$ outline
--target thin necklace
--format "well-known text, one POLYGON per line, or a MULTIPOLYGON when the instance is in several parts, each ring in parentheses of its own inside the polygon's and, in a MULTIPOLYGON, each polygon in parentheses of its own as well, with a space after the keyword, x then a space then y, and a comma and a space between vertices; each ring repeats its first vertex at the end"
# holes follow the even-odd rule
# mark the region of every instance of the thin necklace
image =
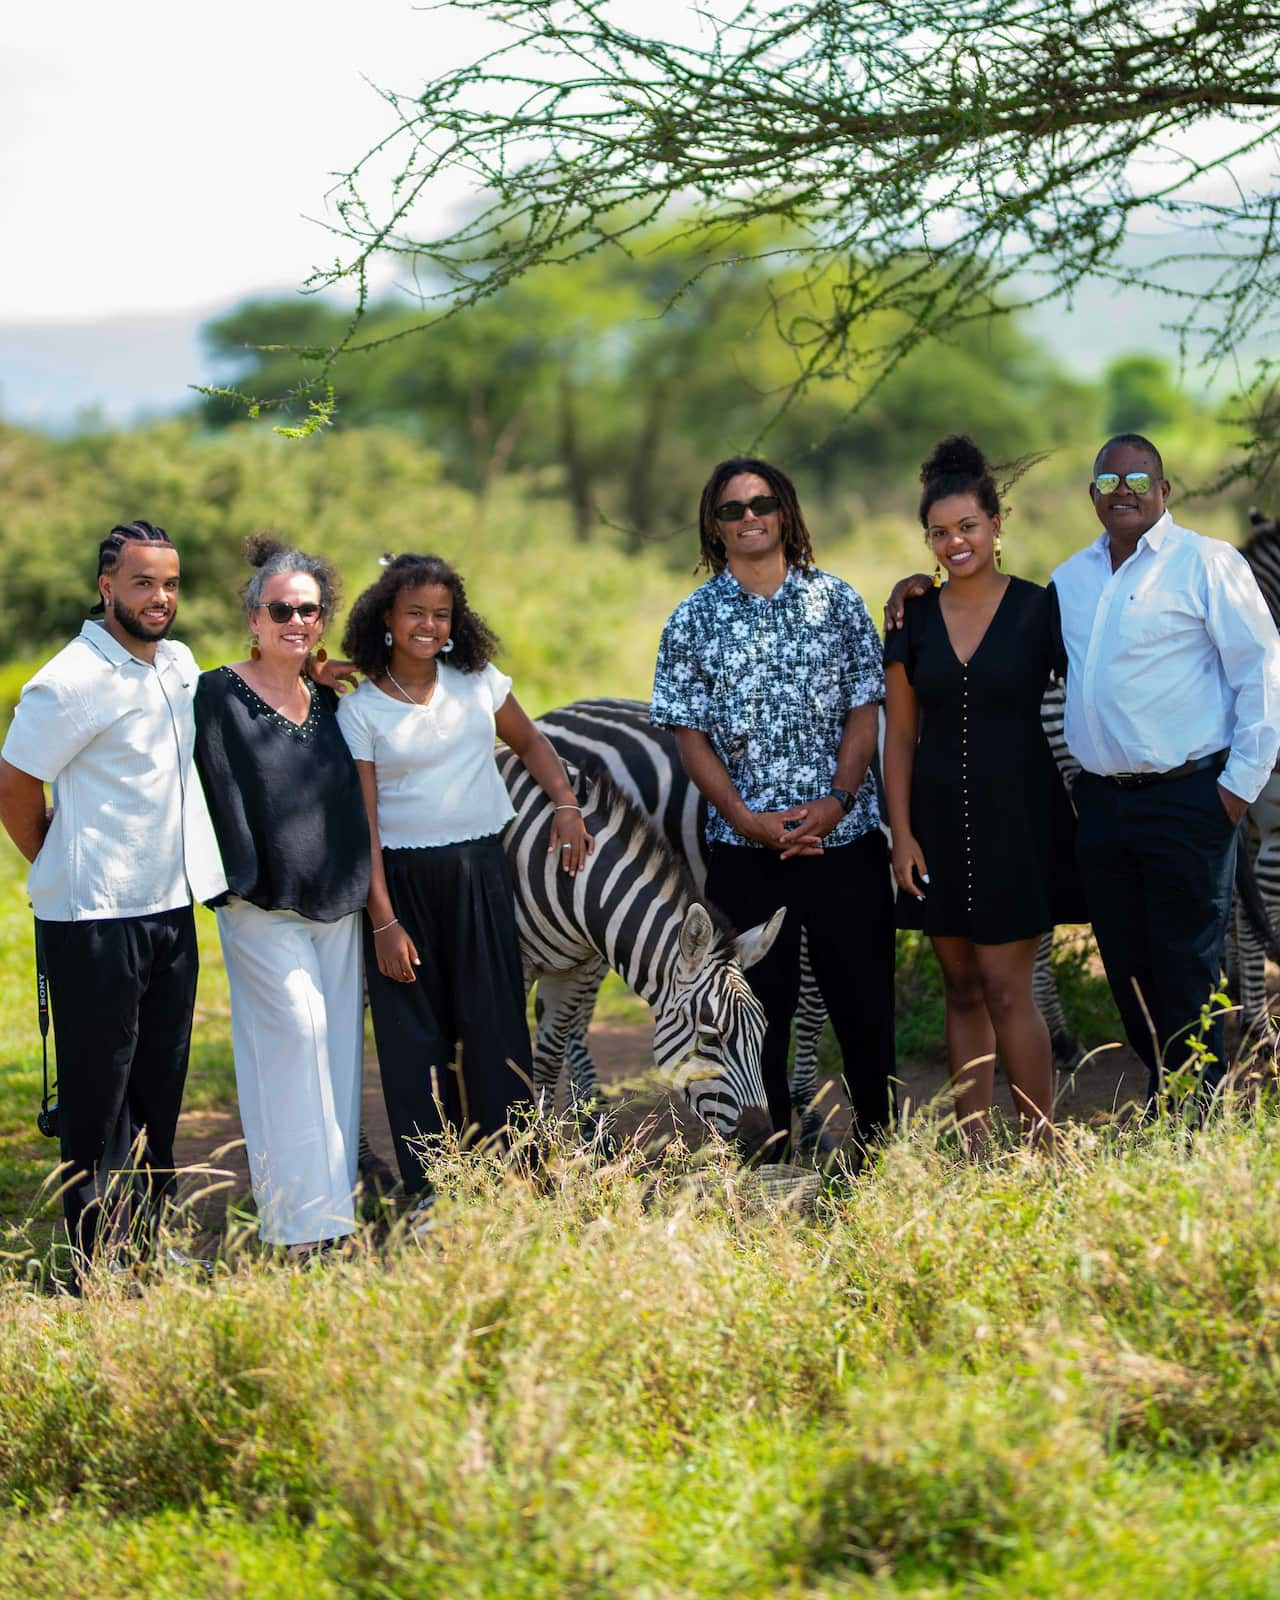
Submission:
POLYGON ((390 671, 389 666, 386 670, 386 675, 406 700, 418 709, 427 709, 436 684, 434 679, 429 689, 427 699, 421 702, 417 701, 398 681, 390 671))

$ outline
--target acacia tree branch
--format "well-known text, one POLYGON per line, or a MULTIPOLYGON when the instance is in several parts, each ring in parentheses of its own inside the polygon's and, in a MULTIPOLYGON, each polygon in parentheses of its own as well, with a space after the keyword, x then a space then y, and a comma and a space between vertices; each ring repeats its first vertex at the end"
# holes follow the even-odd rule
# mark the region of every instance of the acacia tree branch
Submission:
POLYGON ((337 359, 383 342, 360 337, 372 263, 387 254, 409 258, 425 311, 422 327, 482 301, 535 268, 577 260, 599 249, 645 250, 645 231, 658 219, 682 214, 685 238, 730 259, 768 252, 791 290, 779 289, 770 312, 797 352, 795 391, 817 378, 861 368, 869 390, 923 339, 946 334, 971 318, 1067 296, 1088 274, 1162 289, 1181 304, 1183 338, 1199 331, 1213 360, 1229 359, 1247 335, 1264 332, 1278 302, 1276 144, 1280 129, 1280 13, 1255 0, 874 0, 753 0, 734 12, 701 11, 695 43, 647 37, 624 27, 611 0, 453 0, 506 28, 507 41, 411 95, 386 94, 395 126, 342 177, 335 192, 341 259, 309 280, 311 288, 354 282, 357 305, 346 338, 315 356, 317 385, 329 382, 337 359), (455 168, 474 176, 488 196, 477 212, 444 226, 429 204, 435 179, 455 168), (1198 228, 1188 252, 1171 249, 1139 273, 1120 254, 1139 219, 1150 229, 1198 228), (1168 272, 1189 256, 1206 261, 1206 237, 1217 245, 1220 271, 1209 290, 1189 299, 1168 272))

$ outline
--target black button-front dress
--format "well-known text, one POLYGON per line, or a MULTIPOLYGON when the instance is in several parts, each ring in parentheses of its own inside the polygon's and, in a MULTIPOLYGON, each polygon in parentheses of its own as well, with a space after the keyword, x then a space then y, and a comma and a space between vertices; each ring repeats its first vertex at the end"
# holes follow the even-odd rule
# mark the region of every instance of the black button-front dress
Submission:
POLYGON ((903 664, 920 706, 920 725, 912 777, 911 820, 931 878, 923 901, 898 890, 898 926, 920 929, 932 936, 959 936, 984 944, 1006 943, 1044 933, 1058 923, 1086 919, 1074 865, 1074 818, 1040 721, 1040 703, 1056 660, 1056 623, 1050 591, 1012 576, 986 632, 967 665, 957 658, 940 611, 940 589, 907 601, 903 628, 887 635, 884 659, 903 664))

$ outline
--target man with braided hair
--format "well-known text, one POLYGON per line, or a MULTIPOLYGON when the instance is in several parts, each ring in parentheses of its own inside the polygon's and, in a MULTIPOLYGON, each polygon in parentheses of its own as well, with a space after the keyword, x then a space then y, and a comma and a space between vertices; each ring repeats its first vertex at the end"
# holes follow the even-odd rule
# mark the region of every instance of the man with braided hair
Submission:
POLYGON ((173 1140, 185 1081, 198 965, 192 905, 224 894, 226 884, 202 789, 193 769, 195 662, 187 647, 168 638, 177 614, 180 558, 165 531, 144 520, 115 527, 99 547, 97 620, 93 620, 25 685, 0 757, 0 822, 32 865, 28 885, 50 989, 58 1064, 64 1208, 77 1280, 95 1249, 135 1220, 149 1225, 173 1189, 173 1140), (44 784, 53 786, 53 809, 46 810, 44 784))
POLYGON ((801 930, 806 931, 812 967, 842 1051, 856 1141, 863 1148, 890 1120, 894 1062, 893 1005, 894 929, 887 850, 870 771, 885 680, 880 641, 862 599, 848 584, 815 567, 808 529, 788 475, 758 458, 736 457, 717 465, 703 492, 700 511, 701 562, 713 575, 668 619, 659 649, 651 710, 652 722, 673 728, 688 775, 710 804, 708 895, 739 928, 754 926, 785 905, 788 915, 769 955, 746 974, 768 1019, 762 1064, 779 1156, 790 1136, 791 1106, 786 1067, 791 1021, 798 998, 801 930))

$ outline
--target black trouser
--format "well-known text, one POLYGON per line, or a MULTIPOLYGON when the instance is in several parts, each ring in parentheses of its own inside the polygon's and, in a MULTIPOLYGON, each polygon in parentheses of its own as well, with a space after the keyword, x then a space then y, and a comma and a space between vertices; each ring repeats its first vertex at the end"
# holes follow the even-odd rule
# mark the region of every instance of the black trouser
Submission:
POLYGON ((532 1064, 511 877, 499 836, 438 847, 383 850, 387 887, 397 919, 413 941, 421 963, 413 983, 400 983, 379 973, 370 929, 366 920, 367 981, 381 1078, 397 1159, 406 1192, 413 1194, 425 1189, 421 1139, 450 1125, 474 1141, 500 1136, 514 1106, 530 1099, 532 1064), (457 1041, 464 1047, 461 1071, 454 1066, 457 1041))
POLYGON ((764 921, 783 905, 788 910, 778 937, 767 956, 745 973, 765 1012, 768 1025, 761 1064, 774 1131, 790 1137, 791 1101, 787 1070, 791 1024, 799 993, 801 931, 806 933, 813 972, 840 1046, 856 1141, 864 1144, 888 1127, 893 1111, 891 1080, 894 1074, 894 919, 886 839, 878 828, 845 845, 827 849, 822 855, 784 860, 773 850, 715 843, 712 849, 707 881, 707 895, 742 932, 764 921))
MULTIPOLYGON (((1130 790, 1085 772, 1075 782, 1073 793, 1078 813, 1077 853, 1093 927, 1110 986, 1131 1045, 1149 1068, 1149 1098, 1159 1095, 1162 1069, 1179 1066, 1187 1059, 1187 1034, 1198 1031, 1202 1008, 1220 984, 1233 882, 1237 833, 1218 797, 1216 771, 1208 770, 1130 790)), ((1216 1060, 1206 1065, 1203 1081, 1211 1089, 1225 1072, 1222 1016, 1212 1023, 1205 1041, 1216 1060)))
POLYGON ((70 1166, 63 1191, 64 1213, 77 1264, 90 1254, 104 1235, 114 1236, 132 1223, 147 1233, 175 1186, 173 1144, 187 1071, 198 966, 193 910, 189 906, 155 915, 74 922, 40 922, 56 1048, 62 1161, 70 1166))

